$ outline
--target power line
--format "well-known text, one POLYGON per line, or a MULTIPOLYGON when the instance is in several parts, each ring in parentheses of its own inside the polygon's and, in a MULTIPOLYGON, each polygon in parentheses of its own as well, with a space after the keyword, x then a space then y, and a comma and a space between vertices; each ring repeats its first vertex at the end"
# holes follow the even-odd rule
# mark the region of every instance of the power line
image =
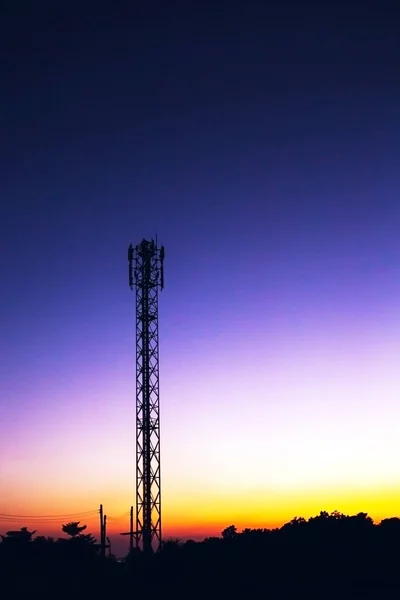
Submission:
POLYGON ((65 519, 81 517, 82 518, 97 514, 99 513, 98 509, 79 513, 62 514, 54 515, 27 515, 0 513, 0 519, 35 519, 33 520, 42 519, 48 520, 57 519, 65 519))
POLYGON ((117 521, 125 517, 129 516, 129 511, 127 511, 125 512, 120 514, 116 516, 113 516, 107 515, 107 518, 108 520, 117 521))
MULTIPOLYGON (((68 519, 40 519, 22 518, 18 518, 0 517, 0 523, 4 522, 5 523, 15 523, 24 524, 28 523, 37 524, 59 524, 70 520, 68 519)), ((87 522, 91 522, 95 519, 95 515, 83 519, 87 522)), ((97 515, 96 518, 97 521, 97 515)))

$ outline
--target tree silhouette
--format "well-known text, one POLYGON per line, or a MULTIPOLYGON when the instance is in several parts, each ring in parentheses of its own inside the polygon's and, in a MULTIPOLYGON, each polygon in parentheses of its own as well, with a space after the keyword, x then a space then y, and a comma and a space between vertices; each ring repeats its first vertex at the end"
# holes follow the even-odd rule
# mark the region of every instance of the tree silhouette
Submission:
POLYGON ((390 518, 386 518, 381 521, 379 525, 380 529, 387 531, 392 531, 398 534, 399 536, 400 532, 400 518, 396 517, 392 517, 390 518))
POLYGON ((282 526, 285 528, 303 526, 305 523, 306 525, 306 520, 304 518, 300 517, 294 517, 293 519, 284 525, 282 526))
POLYGON ((6 536, 1 536, 4 541, 14 540, 19 542, 26 543, 32 541, 32 537, 36 532, 36 530, 30 532, 27 527, 23 527, 19 530, 6 532, 6 536))
POLYGON ((182 547, 182 541, 178 538, 171 538, 163 541, 161 547, 161 551, 165 553, 166 552, 174 552, 178 550, 182 547))
POLYGON ((33 540, 35 544, 50 544, 55 542, 54 538, 53 537, 43 536, 38 536, 33 540))
POLYGON ((236 526, 232 525, 230 525, 222 531, 221 535, 224 540, 229 540, 234 538, 238 535, 236 526))
POLYGON ((71 522, 64 525, 62 525, 62 531, 66 534, 72 538, 76 538, 80 536, 81 536, 82 532, 86 530, 87 526, 86 525, 80 526, 79 527, 80 522, 71 522))
POLYGON ((398 575, 398 543, 400 532, 400 518, 385 519, 377 526, 364 511, 353 515, 323 511, 315 516, 307 519, 297 516, 279 528, 271 529, 244 529, 239 533, 234 525, 227 526, 218 537, 207 538, 201 542, 188 541, 184 544, 177 537, 164 541, 159 553, 147 555, 135 547, 124 562, 102 557, 99 544, 80 522, 72 522, 62 525, 64 536, 56 540, 40 535, 33 539, 34 532, 25 527, 18 531, 8 531, 0 545, 0 569, 4 587, 26 581, 27 589, 34 579, 38 586, 54 582, 54 589, 67 580, 82 589, 87 588, 91 595, 102 597, 105 591, 112 596, 117 588, 123 594, 131 591, 133 577, 137 582, 139 594, 147 589, 149 576, 161 594, 168 597, 195 584, 198 595, 208 596, 211 584, 224 597, 293 597, 310 600, 315 597, 327 600, 339 597, 343 600, 387 598, 385 591, 390 589, 393 593, 392 597, 400 597, 400 579, 398 575), (327 595, 320 590, 331 590, 327 595))

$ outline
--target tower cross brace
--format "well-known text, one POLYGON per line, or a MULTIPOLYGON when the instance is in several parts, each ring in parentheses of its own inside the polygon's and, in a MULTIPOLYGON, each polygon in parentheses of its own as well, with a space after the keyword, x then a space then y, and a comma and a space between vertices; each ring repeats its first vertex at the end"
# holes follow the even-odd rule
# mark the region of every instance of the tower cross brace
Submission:
POLYGON ((135 246, 130 245, 128 249, 129 273, 129 284, 131 289, 136 288, 136 530, 135 535, 136 545, 146 552, 159 551, 161 544, 161 488, 159 390, 159 345, 158 302, 159 290, 164 288, 164 274, 163 270, 164 254, 164 246, 158 247, 156 241, 143 239, 141 243, 135 246))

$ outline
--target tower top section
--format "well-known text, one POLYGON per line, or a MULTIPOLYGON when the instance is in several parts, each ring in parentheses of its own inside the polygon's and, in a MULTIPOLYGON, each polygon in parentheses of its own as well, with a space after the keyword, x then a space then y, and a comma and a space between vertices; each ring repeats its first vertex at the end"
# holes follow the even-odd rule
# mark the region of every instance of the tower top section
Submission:
POLYGON ((149 240, 143 239, 138 245, 134 246, 130 244, 128 250, 129 274, 129 286, 132 290, 135 287, 159 288, 162 290, 164 287, 164 257, 165 255, 164 246, 157 246, 157 240, 149 240))

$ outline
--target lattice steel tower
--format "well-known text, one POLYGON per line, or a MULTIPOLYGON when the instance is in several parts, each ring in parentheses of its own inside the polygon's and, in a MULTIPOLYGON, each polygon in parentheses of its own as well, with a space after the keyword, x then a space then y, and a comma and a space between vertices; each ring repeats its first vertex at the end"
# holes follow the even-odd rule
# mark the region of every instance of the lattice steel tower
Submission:
POLYGON ((131 289, 136 288, 136 545, 141 547, 146 552, 158 551, 161 544, 161 498, 160 453, 159 390, 159 339, 158 316, 158 291, 164 287, 163 263, 164 259, 164 246, 158 247, 156 241, 143 239, 141 243, 134 247, 130 245, 128 250, 129 270, 129 284, 131 289))

